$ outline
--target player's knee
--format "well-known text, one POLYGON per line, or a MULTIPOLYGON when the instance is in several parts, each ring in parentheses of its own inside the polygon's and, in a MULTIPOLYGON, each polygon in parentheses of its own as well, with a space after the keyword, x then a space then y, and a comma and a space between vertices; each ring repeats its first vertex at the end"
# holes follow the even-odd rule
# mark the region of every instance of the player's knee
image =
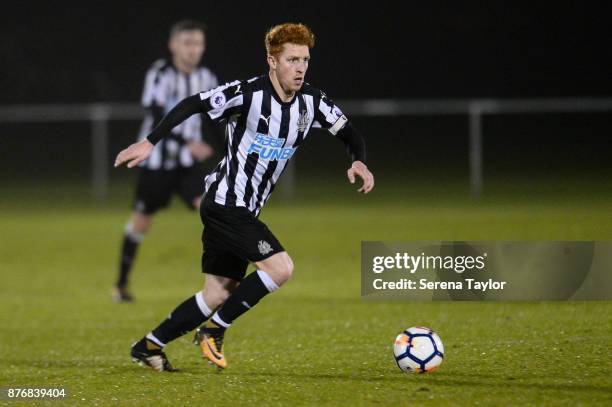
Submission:
POLYGON ((294 264, 292 260, 288 255, 287 257, 287 273, 288 279, 292 276, 294 268, 294 264))
POLYGON ((135 213, 132 217, 128 224, 131 230, 136 233, 143 235, 147 233, 153 222, 153 216, 140 213, 135 213))
POLYGON ((293 273, 294 265, 291 258, 286 254, 278 263, 276 269, 275 267, 275 272, 276 282, 279 286, 283 284, 288 281, 291 277, 293 273))
POLYGON ((133 242, 141 243, 143 240, 148 229, 141 229, 136 226, 134 222, 129 220, 124 227, 124 235, 130 238, 133 242))

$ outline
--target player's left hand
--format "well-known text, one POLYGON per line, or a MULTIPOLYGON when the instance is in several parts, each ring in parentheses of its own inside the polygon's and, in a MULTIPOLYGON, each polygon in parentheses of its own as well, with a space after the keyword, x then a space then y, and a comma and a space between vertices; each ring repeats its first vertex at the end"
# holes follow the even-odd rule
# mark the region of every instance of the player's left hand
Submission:
POLYGON ((190 151, 194 158, 198 161, 203 161, 212 156, 214 152, 213 148, 209 144, 199 141, 193 141, 187 145, 190 151))
POLYGON ((358 176, 364 180, 362 187, 357 191, 366 194, 372 190, 374 186, 374 178, 373 174, 369 171, 367 167, 363 162, 359 161, 354 161, 351 167, 347 171, 347 175, 349 180, 351 184, 355 183, 356 177, 354 176, 358 176))

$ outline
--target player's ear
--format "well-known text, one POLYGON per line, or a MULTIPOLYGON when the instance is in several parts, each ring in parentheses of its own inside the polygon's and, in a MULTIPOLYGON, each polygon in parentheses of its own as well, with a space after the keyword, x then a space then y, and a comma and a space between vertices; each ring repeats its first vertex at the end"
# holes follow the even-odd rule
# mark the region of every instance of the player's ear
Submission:
POLYGON ((270 69, 276 69, 276 65, 277 63, 276 58, 272 55, 269 54, 267 57, 267 59, 270 69))
POLYGON ((179 41, 180 33, 175 33, 175 34, 171 36, 168 40, 168 47, 169 51, 173 54, 179 50, 180 40, 179 41))

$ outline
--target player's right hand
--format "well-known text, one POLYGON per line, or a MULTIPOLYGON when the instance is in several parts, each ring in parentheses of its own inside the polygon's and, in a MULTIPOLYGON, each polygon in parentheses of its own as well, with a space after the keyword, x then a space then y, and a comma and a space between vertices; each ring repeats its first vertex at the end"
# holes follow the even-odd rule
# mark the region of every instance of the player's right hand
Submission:
POLYGON ((131 145, 125 149, 120 152, 117 156, 113 167, 117 167, 128 161, 127 167, 131 168, 137 165, 141 162, 148 158, 152 151, 155 146, 145 138, 131 145))

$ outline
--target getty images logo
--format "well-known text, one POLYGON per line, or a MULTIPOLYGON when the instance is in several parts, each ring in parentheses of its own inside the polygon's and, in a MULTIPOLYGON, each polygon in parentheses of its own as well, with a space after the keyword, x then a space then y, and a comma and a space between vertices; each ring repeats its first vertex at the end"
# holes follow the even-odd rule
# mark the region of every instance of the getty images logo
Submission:
POLYGON ((378 274, 390 269, 407 270, 412 274, 419 270, 446 270, 453 271, 460 274, 466 271, 477 270, 482 271, 486 266, 485 261, 487 257, 487 253, 477 256, 445 256, 437 255, 433 256, 422 253, 419 255, 412 255, 405 252, 403 253, 396 253, 395 256, 377 256, 373 257, 372 266, 372 271, 378 274))

